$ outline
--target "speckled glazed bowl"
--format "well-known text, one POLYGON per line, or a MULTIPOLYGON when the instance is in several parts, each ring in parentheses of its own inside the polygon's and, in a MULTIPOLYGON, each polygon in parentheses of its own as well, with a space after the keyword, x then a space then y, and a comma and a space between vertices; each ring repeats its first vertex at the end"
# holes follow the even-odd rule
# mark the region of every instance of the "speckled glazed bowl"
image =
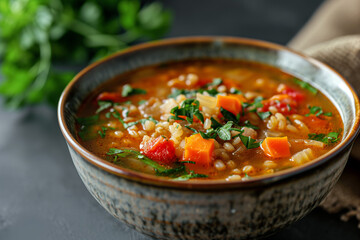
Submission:
POLYGON ((303 217, 318 205, 330 191, 339 178, 347 161, 359 124, 359 104, 357 96, 347 82, 333 70, 324 64, 278 45, 255 40, 224 37, 193 37, 166 40, 135 46, 91 65, 79 73, 67 87, 60 100, 58 111, 60 127, 67 142, 72 159, 79 174, 86 187, 98 202, 114 217, 143 233, 159 239, 249 239, 268 235, 303 217), (312 84, 323 92, 337 107, 344 122, 344 135, 341 143, 325 155, 300 167, 245 181, 226 182, 222 180, 185 182, 176 182, 125 169, 97 157, 80 145, 75 138, 75 114, 84 98, 100 84, 121 73, 144 66, 191 58, 224 58, 249 60, 263 63, 277 67, 312 84))

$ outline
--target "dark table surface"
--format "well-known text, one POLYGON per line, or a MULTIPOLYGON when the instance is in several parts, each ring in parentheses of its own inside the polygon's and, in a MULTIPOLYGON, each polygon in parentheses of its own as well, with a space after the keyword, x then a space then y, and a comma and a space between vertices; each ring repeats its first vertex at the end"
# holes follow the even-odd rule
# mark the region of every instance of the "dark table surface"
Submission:
MULTIPOLYGON (((87 191, 77 174, 58 126, 56 111, 46 106, 41 106, 13 112, 0 109, 0 239, 107 239, 150 239, 117 221, 104 210, 87 191)), ((209 35, 227 35, 257 38, 284 44, 289 41, 307 20, 322 1, 318 0, 296 0, 291 1, 283 0, 248 0, 202 1, 183 0, 179 1, 168 1, 164 4, 173 10, 175 16, 173 27, 168 36, 209 35)), ((303 219, 268 239, 332 239, 337 240, 360 239, 360 231, 357 227, 355 221, 341 222, 338 215, 331 215, 318 208, 303 219)))

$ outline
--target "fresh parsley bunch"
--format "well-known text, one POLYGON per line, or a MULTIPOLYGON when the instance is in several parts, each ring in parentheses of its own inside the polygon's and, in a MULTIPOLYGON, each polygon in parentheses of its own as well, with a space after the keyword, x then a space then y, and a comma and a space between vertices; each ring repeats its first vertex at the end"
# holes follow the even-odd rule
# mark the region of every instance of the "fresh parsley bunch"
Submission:
POLYGON ((5 0, 0 2, 0 47, 1 69, 3 80, 0 84, 0 94, 4 97, 6 106, 13 108, 18 108, 23 106, 45 102, 56 105, 61 92, 73 76, 74 72, 65 72, 57 67, 59 63, 67 65, 83 64, 127 47, 131 44, 139 41, 156 39, 164 35, 169 27, 171 20, 171 15, 169 11, 165 10, 159 2, 154 2, 145 5, 139 0, 122 0, 118 1, 106 0, 99 1, 53 0, 5 0))

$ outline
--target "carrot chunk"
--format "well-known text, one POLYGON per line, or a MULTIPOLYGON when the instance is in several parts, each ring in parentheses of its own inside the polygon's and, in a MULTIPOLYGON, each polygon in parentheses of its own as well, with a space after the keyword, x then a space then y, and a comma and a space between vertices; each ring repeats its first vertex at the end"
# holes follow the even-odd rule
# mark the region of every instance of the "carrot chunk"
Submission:
POLYGON ((174 145, 172 141, 161 136, 151 140, 140 150, 144 153, 145 157, 146 156, 154 161, 155 161, 161 164, 170 164, 175 162, 176 160, 175 149, 174 145))
POLYGON ((234 96, 229 95, 227 96, 217 95, 217 106, 220 107, 221 107, 230 112, 236 115, 240 112, 242 108, 241 106, 241 102, 239 98, 234 96))
MULTIPOLYGON (((185 147, 184 156, 182 160, 183 161, 190 161, 195 162, 195 165, 200 166, 206 168, 210 167, 212 159, 212 155, 214 148, 214 139, 206 139, 202 138, 200 134, 195 134, 185 139, 185 147)), ((189 166, 194 164, 188 164, 188 166, 189 166)))
POLYGON ((284 137, 268 137, 262 142, 261 147, 265 154, 270 157, 275 158, 279 158, 288 157, 292 154, 290 154, 290 149, 287 137, 286 136, 284 137))

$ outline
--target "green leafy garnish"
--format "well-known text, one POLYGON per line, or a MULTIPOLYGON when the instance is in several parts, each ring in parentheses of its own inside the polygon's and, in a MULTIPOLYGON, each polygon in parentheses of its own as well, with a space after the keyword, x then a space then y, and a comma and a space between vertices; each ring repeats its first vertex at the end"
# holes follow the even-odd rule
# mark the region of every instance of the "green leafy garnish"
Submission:
POLYGON ((113 106, 113 102, 109 101, 98 101, 99 108, 96 110, 96 114, 100 113, 100 112, 113 106))
POLYGON ((251 138, 249 135, 248 137, 241 134, 239 136, 242 142, 247 149, 258 148, 260 146, 261 142, 256 142, 256 140, 251 138))
POLYGON ((215 129, 219 128, 223 125, 221 124, 212 117, 211 117, 210 121, 211 119, 211 127, 215 129))
POLYGON ((210 95, 212 96, 216 96, 219 92, 215 89, 203 89, 201 88, 196 90, 178 89, 174 88, 173 87, 172 92, 169 96, 168 94, 168 98, 175 98, 180 95, 183 95, 187 97, 187 98, 191 98, 195 96, 197 92, 202 94, 202 93, 206 92, 210 95))
POLYGON ((308 134, 308 137, 310 140, 314 140, 324 142, 322 143, 328 144, 335 143, 340 140, 339 137, 340 134, 342 130, 337 131, 339 132, 331 132, 327 134, 322 134, 324 133, 318 134, 312 133, 308 134))
POLYGON ((108 152, 105 154, 112 156, 114 156, 114 164, 119 158, 134 157, 135 157, 140 160, 147 165, 148 165, 152 167, 157 171, 162 172, 167 170, 169 169, 165 167, 152 160, 139 152, 134 150, 128 149, 124 149, 110 148, 108 152))
POLYGON ((204 178, 208 177, 207 175, 197 174, 193 171, 188 172, 184 164, 185 163, 195 164, 195 162, 189 161, 185 161, 181 163, 177 163, 174 168, 165 167, 152 160, 141 153, 135 150, 128 149, 124 149, 110 148, 107 155, 114 157, 112 162, 116 163, 120 158, 134 157, 138 159, 144 163, 154 168, 157 176, 164 176, 169 177, 174 179, 172 180, 187 180, 193 178, 204 178))
POLYGON ((307 90, 311 92, 312 94, 316 95, 318 91, 317 89, 313 87, 308 83, 300 80, 296 78, 294 78, 293 81, 302 88, 307 90))
POLYGON ((184 174, 176 178, 174 178, 174 180, 183 181, 195 178, 207 178, 208 176, 209 175, 202 174, 198 174, 191 170, 191 171, 188 172, 190 173, 184 174))
POLYGON ((235 88, 231 88, 230 91, 230 93, 235 94, 243 94, 243 92, 242 91, 235 88))
POLYGON ((263 107, 262 100, 263 100, 265 99, 261 97, 257 97, 253 100, 255 101, 252 103, 243 102, 242 105, 242 106, 245 110, 246 107, 248 111, 251 112, 256 112, 258 108, 259 108, 263 107))
POLYGON ((106 131, 110 129, 113 130, 115 130, 115 128, 110 127, 106 127, 102 126, 101 128, 102 129, 98 131, 98 134, 102 137, 100 138, 104 138, 106 135, 106 131))
POLYGON ((271 116, 271 112, 270 111, 264 112, 257 112, 259 111, 256 112, 259 117, 263 120, 264 120, 269 117, 271 116))
POLYGON ((315 106, 308 106, 308 107, 310 111, 310 113, 305 115, 306 116, 311 116, 309 115, 313 114, 318 117, 321 115, 328 116, 332 116, 332 113, 330 112, 323 112, 323 109, 321 107, 315 106))
POLYGON ((228 121, 232 121, 235 124, 237 124, 239 120, 240 116, 241 115, 235 116, 234 114, 227 110, 222 107, 220 109, 221 114, 223 115, 224 119, 228 121))
POLYGON ((14 108, 46 102, 54 106, 57 105, 60 95, 64 88, 74 76, 73 70, 69 71, 61 70, 67 67, 67 63, 71 66, 82 65, 120 50, 140 41, 157 39, 165 34, 170 25, 171 15, 169 11, 165 10, 159 2, 144 3, 139 0, 97 1, 71 1, 49 0, 3 0, 0 5, 0 45, 1 73, 4 78, 0 85, 0 93, 5 100, 6 106, 14 108))
POLYGON ((171 116, 170 119, 179 120, 184 120, 183 116, 184 117, 185 117, 187 122, 191 124, 192 124, 194 116, 196 116, 203 124, 204 122, 204 118, 199 109, 199 101, 198 101, 194 99, 186 99, 181 105, 180 107, 177 106, 172 109, 171 108, 171 113, 175 116, 171 116))
POLYGON ((217 86, 223 83, 223 80, 220 78, 214 78, 212 82, 204 85, 202 88, 204 88, 212 86, 217 86))
POLYGON ((142 105, 146 103, 147 101, 146 100, 142 100, 137 103, 140 105, 142 105))
POLYGON ((120 121, 125 129, 126 129, 135 125, 139 123, 145 124, 144 123, 148 120, 149 120, 155 123, 155 124, 159 122, 158 121, 151 117, 151 116, 146 119, 142 119, 132 122, 126 123, 123 119, 118 111, 114 110, 114 112, 112 112, 112 116, 120 121))
POLYGON ((122 96, 125 97, 126 97, 139 94, 145 94, 147 93, 146 90, 141 89, 137 88, 133 88, 128 84, 127 84, 123 86, 122 91, 122 96))
POLYGON ((231 140, 231 135, 230 131, 233 124, 233 122, 232 121, 228 121, 226 124, 216 130, 219 137, 220 138, 223 140, 231 140))
POLYGON ((246 120, 244 123, 246 127, 251 128, 256 130, 260 128, 256 126, 251 124, 249 120, 246 120))

